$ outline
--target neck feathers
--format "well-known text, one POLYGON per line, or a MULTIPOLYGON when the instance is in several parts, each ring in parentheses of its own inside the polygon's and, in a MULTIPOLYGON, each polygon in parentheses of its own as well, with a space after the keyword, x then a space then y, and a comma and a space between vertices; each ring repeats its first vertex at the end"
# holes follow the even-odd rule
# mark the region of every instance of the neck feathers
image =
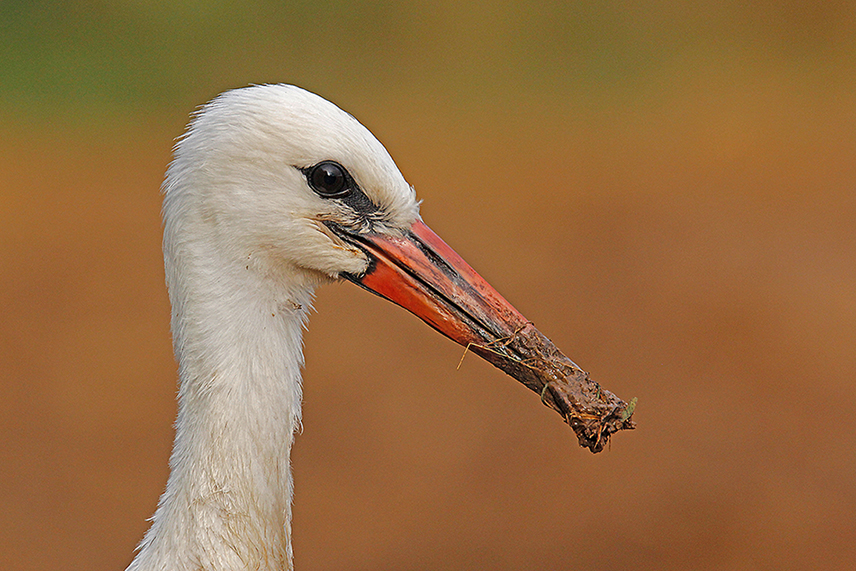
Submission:
POLYGON ((202 569, 211 570, 241 569, 278 570, 291 568, 290 519, 293 484, 288 460, 294 432, 300 421, 302 349, 302 330, 312 297, 313 285, 284 280, 258 279, 250 261, 243 265, 211 267, 217 255, 179 253, 167 251, 167 278, 173 310, 173 335, 180 376, 178 416, 168 484, 130 571, 202 569), (177 255, 183 255, 181 276, 175 272, 177 255))

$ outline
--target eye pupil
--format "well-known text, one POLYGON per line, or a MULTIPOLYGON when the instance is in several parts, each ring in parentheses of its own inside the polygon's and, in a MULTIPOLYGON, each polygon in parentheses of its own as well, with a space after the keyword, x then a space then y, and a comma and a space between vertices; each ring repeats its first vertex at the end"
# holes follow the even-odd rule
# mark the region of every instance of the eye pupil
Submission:
POLYGON ((320 195, 326 197, 338 197, 346 195, 350 192, 349 180, 343 167, 337 163, 332 161, 326 161, 313 166, 308 174, 308 181, 311 187, 320 195))

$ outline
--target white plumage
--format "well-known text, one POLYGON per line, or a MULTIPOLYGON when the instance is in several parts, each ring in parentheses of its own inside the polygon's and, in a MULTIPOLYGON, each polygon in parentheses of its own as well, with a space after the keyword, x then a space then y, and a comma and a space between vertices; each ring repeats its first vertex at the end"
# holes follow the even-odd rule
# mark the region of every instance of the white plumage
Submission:
POLYGON ((378 140, 355 119, 326 100, 293 86, 267 85, 228 91, 204 107, 194 118, 185 136, 178 143, 164 183, 164 250, 167 282, 172 306, 172 332, 180 376, 179 409, 168 484, 130 570, 239 569, 290 569, 290 505, 293 487, 288 456, 300 417, 302 349, 302 331, 315 287, 344 273, 361 274, 369 262, 363 251, 345 244, 328 230, 323 220, 351 222, 355 214, 339 202, 320 197, 309 185, 301 169, 331 159, 345 167, 368 198, 381 209, 376 226, 392 233, 409 227, 419 215, 414 193, 378 140))

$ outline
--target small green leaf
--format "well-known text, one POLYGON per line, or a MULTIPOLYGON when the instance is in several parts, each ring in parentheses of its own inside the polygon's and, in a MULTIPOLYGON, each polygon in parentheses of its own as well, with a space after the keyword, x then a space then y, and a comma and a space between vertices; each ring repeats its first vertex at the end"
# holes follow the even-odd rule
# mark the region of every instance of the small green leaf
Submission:
POLYGON ((622 422, 627 420, 634 413, 638 399, 637 397, 633 397, 630 402, 621 414, 620 419, 622 422))

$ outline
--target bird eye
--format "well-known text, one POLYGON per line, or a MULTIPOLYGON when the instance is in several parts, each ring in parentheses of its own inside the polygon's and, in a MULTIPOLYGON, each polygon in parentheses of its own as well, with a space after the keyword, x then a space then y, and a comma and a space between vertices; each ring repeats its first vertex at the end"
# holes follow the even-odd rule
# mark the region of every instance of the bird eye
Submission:
POLYGON ((348 195, 352 189, 351 179, 344 168, 334 161, 324 161, 310 168, 307 173, 307 179, 312 189, 321 196, 325 198, 336 198, 348 195))

